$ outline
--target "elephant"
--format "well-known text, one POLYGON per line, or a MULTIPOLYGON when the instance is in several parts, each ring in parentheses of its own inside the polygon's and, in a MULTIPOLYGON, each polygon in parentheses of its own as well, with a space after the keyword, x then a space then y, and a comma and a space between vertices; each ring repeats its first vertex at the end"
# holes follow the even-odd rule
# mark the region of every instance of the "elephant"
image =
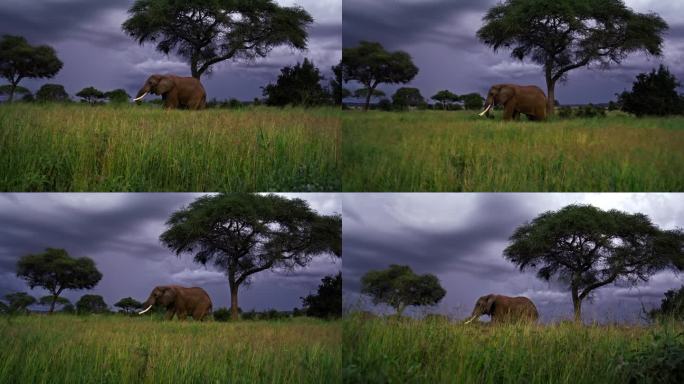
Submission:
POLYGON ((511 297, 502 295, 490 294, 479 298, 476 303, 469 320, 465 322, 466 325, 482 315, 490 315, 492 323, 512 322, 521 321, 537 322, 539 316, 536 308, 532 301, 526 297, 511 297))
POLYGON ((155 287, 148 298, 143 305, 146 309, 139 312, 140 316, 150 310, 155 305, 161 305, 167 309, 165 320, 171 320, 176 314, 179 320, 185 320, 189 313, 195 320, 203 320, 207 315, 212 313, 212 303, 210 298, 206 291, 198 287, 192 287, 190 288, 174 285, 168 286, 159 286, 155 287))
POLYGON ((479 116, 488 115, 491 108, 497 105, 504 105, 504 120, 509 121, 512 119, 518 119, 521 113, 527 115, 528 119, 536 121, 546 120, 547 111, 547 99, 545 94, 539 87, 531 85, 525 86, 510 84, 499 84, 491 87, 488 93, 485 103, 485 109, 479 116))
POLYGON ((204 109, 206 105, 206 93, 201 83, 198 79, 191 77, 181 77, 173 75, 164 75, 152 74, 146 81, 133 100, 140 101, 149 93, 161 95, 164 102, 164 107, 168 109, 184 107, 194 110, 204 109))

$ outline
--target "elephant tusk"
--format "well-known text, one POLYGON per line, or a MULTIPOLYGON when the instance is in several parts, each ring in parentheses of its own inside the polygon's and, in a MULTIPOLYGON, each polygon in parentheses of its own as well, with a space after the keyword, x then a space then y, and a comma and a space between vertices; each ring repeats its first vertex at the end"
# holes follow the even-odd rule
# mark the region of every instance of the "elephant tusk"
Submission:
POLYGON ((149 92, 145 92, 144 94, 132 100, 134 101, 138 101, 143 99, 148 93, 149 92))
POLYGON ((491 109, 492 105, 493 104, 489 104, 484 111, 482 111, 479 115, 479 116, 483 116, 491 109))
POLYGON ((144 310, 139 312, 138 314, 141 315, 145 313, 151 309, 152 307, 152 305, 151 305, 146 309, 144 310))
POLYGON ((470 320, 467 321, 463 324, 468 324, 474 320, 475 320, 477 316, 473 316, 470 320))

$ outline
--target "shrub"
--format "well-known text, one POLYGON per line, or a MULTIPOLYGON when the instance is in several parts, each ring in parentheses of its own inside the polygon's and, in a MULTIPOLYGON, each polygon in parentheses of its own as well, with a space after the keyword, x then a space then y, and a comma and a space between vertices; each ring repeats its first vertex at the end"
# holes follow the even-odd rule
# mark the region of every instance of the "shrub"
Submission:
POLYGON ((226 322, 230 320, 231 316, 231 311, 227 308, 223 307, 216 310, 213 313, 214 320, 222 322, 226 322))
POLYGON ((568 118, 572 117, 573 111, 571 107, 565 106, 559 108, 557 114, 559 118, 568 118))
POLYGON ((589 104, 581 107, 577 110, 576 115, 578 117, 590 118, 599 117, 605 117, 606 115, 605 109, 600 107, 594 106, 593 104, 589 104))
POLYGON ((639 349, 630 351, 623 356, 619 366, 628 383, 684 383, 684 333, 673 335, 669 332, 665 332, 660 334, 654 333, 652 341, 645 346, 641 345, 639 349))

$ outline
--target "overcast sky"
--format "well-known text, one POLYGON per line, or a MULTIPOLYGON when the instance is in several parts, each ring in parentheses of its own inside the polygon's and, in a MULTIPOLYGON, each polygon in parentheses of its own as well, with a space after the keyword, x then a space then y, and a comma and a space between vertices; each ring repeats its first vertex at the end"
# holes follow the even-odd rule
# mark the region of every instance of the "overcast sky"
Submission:
MULTIPOLYGON (((408 86, 418 87, 425 99, 446 88, 457 94, 476 92, 484 95, 492 84, 501 83, 535 84, 546 90, 544 78, 540 67, 527 61, 523 63, 510 57, 510 51, 502 50, 496 54, 476 39, 476 32, 482 25, 482 16, 499 0, 343 0, 343 47, 355 46, 361 40, 381 42, 388 50, 403 50, 410 53, 420 72, 408 86)), ((666 64, 680 81, 684 81, 684 0, 625 0, 626 5, 639 12, 657 12, 669 25, 670 29, 665 37, 664 59, 650 59, 641 53, 631 56, 619 66, 607 71, 587 69, 570 71, 568 83, 556 86, 556 98, 563 104, 608 102, 615 99, 614 93, 629 89, 637 74, 648 71, 662 63, 666 64)), ((398 86, 381 86, 389 97, 398 86)))
MULTIPOLYGON (((0 34, 11 34, 25 36, 31 44, 48 44, 54 47, 65 65, 54 79, 25 80, 20 84, 35 92, 41 85, 47 82, 63 84, 72 97, 84 87, 93 86, 104 91, 120 88, 126 89, 129 94, 135 94, 148 76, 154 73, 168 73, 190 76, 190 67, 183 59, 173 55, 167 56, 155 51, 155 44, 139 45, 122 31, 121 25, 128 17, 127 12, 134 0, 109 0, 105 1, 81 0, 2 0, 0 4, 0 34)), ((277 48, 265 59, 258 59, 253 62, 224 62, 213 66, 213 74, 201 77, 209 99, 215 98, 219 99, 236 98, 247 101, 262 96, 260 87, 275 81, 283 66, 292 65, 306 57, 311 58, 327 77, 331 66, 337 64, 341 57, 342 0, 275 0, 282 5, 300 5, 312 15, 314 21, 309 30, 308 51, 300 52, 285 48, 277 48)))
MULTIPOLYGON (((101 294, 110 307, 119 299, 129 296, 143 302, 154 286, 170 284, 202 287, 209 293, 215 309, 229 306, 229 295, 227 279, 223 273, 193 262, 191 256, 176 257, 174 253, 160 244, 159 236, 166 229, 165 222, 173 212, 195 200, 200 194, 153 193, 99 194, 16 194, 2 193, 0 199, 0 296, 17 291, 26 291, 38 298, 48 292, 37 288, 32 291, 15 274, 17 260, 23 255, 45 251, 45 247, 64 248, 73 257, 89 256, 94 260, 104 277, 94 289, 86 291, 66 291, 63 295, 74 302, 84 293, 101 294)), ((239 305, 244 310, 273 308, 286 311, 301 306, 300 297, 315 291, 324 276, 334 274, 341 269, 341 261, 324 256, 315 259, 307 268, 291 272, 263 272, 255 275, 251 286, 240 289, 239 305)), ((282 194, 286 196, 304 198, 318 213, 329 214, 342 212, 339 194, 306 194, 282 194)))
MULTIPOLYGON (((503 258, 502 253, 515 228, 548 210, 557 210, 571 203, 591 204, 605 210, 613 208, 627 212, 647 214, 661 229, 684 228, 684 194, 563 194, 559 193, 539 194, 477 194, 461 193, 447 194, 417 193, 413 194, 344 194, 342 198, 344 227, 343 234, 344 259, 343 268, 345 309, 368 308, 370 301, 366 299, 359 300, 360 278, 366 271, 386 268, 391 264, 409 265, 417 273, 432 273, 438 277, 448 293, 438 306, 430 310, 463 318, 470 313, 478 297, 492 293, 514 296, 523 295, 535 301, 544 322, 573 317, 570 293, 566 287, 556 281, 546 282, 537 278, 534 271, 520 273, 516 266, 503 258)), ((648 284, 642 284, 635 288, 608 286, 596 290, 593 303, 583 303, 583 318, 601 321, 638 321, 642 305, 649 309, 660 303, 665 291, 684 285, 684 275, 676 275, 670 272, 662 272, 653 276, 648 284)), ((387 308, 379 307, 375 311, 387 311, 387 308)))

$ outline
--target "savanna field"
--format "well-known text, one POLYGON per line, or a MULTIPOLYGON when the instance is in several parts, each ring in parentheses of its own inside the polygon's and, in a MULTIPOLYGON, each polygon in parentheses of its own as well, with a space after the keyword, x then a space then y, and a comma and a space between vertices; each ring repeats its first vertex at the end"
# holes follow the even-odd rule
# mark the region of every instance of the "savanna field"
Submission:
POLYGON ((279 321, 205 322, 165 322, 152 318, 131 318, 118 315, 102 315, 80 316, 56 314, 7 317, 0 317, 0 383, 212 383, 341 383, 341 323, 303 318, 279 321))
POLYGON ((495 119, 480 118, 476 112, 413 111, 400 113, 347 111, 342 116, 343 145, 342 154, 343 172, 342 183, 344 191, 460 192, 555 191, 573 192, 577 191, 664 192, 684 190, 684 117, 656 118, 638 118, 613 112, 604 118, 579 118, 541 122, 527 122, 524 117, 519 122, 503 122, 500 112, 494 113, 495 119))
POLYGON ((227 192, 306 191, 340 191, 340 124, 339 111, 333 107, 316 109, 252 107, 231 110, 213 109, 200 111, 168 110, 143 106, 102 106, 46 104, 29 105, 17 103, 0 107, 0 191, 118 191, 223 191, 227 192))
POLYGON ((681 383, 684 378, 682 363, 684 356, 684 329, 681 322, 650 326, 594 325, 580 326, 569 323, 550 325, 527 325, 521 324, 493 326, 486 324, 464 324, 444 321, 365 319, 355 317, 343 320, 343 375, 345 383, 538 383, 601 384, 648 383, 681 383))

